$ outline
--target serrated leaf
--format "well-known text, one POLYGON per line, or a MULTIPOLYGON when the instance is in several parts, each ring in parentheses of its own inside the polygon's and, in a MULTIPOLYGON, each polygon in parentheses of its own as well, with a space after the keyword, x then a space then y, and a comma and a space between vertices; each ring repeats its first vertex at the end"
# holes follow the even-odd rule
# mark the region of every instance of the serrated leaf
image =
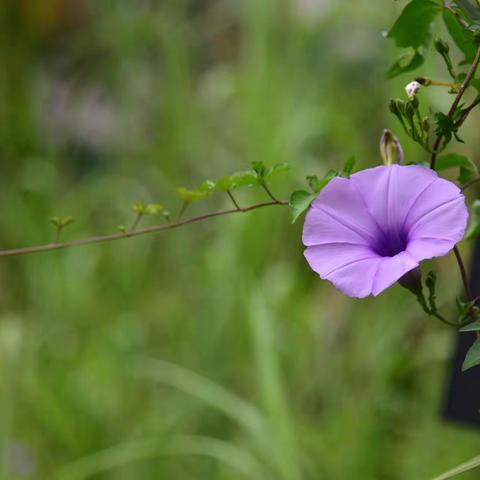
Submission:
POLYGON ((444 10, 442 14, 443 19, 446 26, 447 30, 457 46, 465 56, 463 63, 471 63, 475 56, 476 50, 473 32, 462 27, 458 21, 450 11, 444 10))
POLYGON ((290 204, 292 216, 292 224, 296 222, 300 215, 306 211, 309 207, 312 201, 316 198, 317 194, 308 192, 303 190, 299 190, 292 193, 289 204, 290 204))
POLYGON ((462 371, 465 371, 480 364, 480 339, 477 338, 476 340, 470 348, 467 353, 464 361, 462 367, 462 371))
POLYGON ((461 332, 480 331, 480 320, 476 320, 476 321, 469 324, 459 329, 460 333, 461 332))
POLYGON ((436 16, 440 13, 441 9, 437 3, 431 0, 412 0, 403 10, 391 29, 388 34, 388 37, 394 39, 395 43, 398 47, 410 47, 417 49, 422 46, 427 45, 431 35, 431 25, 436 16))
POLYGON ((447 170, 446 169, 458 167, 459 169, 459 173, 458 182, 462 184, 467 182, 473 178, 478 175, 478 171, 477 167, 473 161, 466 156, 453 153, 439 157, 436 162, 435 169, 437 171, 447 170))
POLYGON ((180 187, 176 189, 176 194, 185 202, 194 202, 202 200, 206 198, 210 193, 209 191, 197 190, 189 190, 184 187, 180 187))
POLYGON ((424 62, 424 58, 422 54, 416 50, 414 51, 406 52, 400 55, 395 62, 391 65, 386 74, 386 78, 393 78, 403 73, 409 72, 414 70, 421 66, 424 62))
POLYGON ((443 147, 445 147, 450 141, 453 135, 457 140, 462 141, 457 137, 456 133, 458 129, 455 125, 454 120, 447 115, 441 112, 437 112, 435 115, 436 128, 435 129, 435 135, 443 137, 443 147))
POLYGON ((475 200, 472 205, 470 209, 469 216, 469 224, 465 236, 466 239, 474 238, 480 234, 480 200, 475 200))

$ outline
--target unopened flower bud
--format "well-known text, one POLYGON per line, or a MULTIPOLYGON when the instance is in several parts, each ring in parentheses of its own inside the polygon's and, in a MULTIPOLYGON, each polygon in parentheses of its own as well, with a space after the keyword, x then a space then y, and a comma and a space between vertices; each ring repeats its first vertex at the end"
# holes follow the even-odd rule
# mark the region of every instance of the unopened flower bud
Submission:
POLYGON ((389 108, 391 112, 395 115, 400 116, 404 114, 405 102, 400 99, 391 99, 389 103, 389 108))
POLYGON ((429 77, 418 77, 414 80, 419 83, 420 83, 421 86, 427 86, 431 85, 432 81, 429 77))
POLYGON ((411 81, 405 88, 405 90, 407 95, 410 99, 415 97, 421 87, 421 85, 420 83, 416 81, 411 81))
POLYGON ((414 103, 413 103, 409 101, 409 102, 406 103, 405 109, 405 113, 407 117, 411 119, 414 117, 415 113, 415 107, 414 103))
POLYGON ((403 151, 400 143, 397 137, 394 136, 390 130, 384 129, 381 137, 380 144, 380 153, 383 161, 385 165, 390 165, 396 163, 403 163, 403 151))
POLYGON ((430 129, 430 125, 429 118, 427 117, 423 117, 421 123, 421 127, 423 131, 428 132, 430 129))
POLYGON ((402 287, 406 288, 416 294, 422 291, 421 272, 420 268, 416 267, 405 274, 397 281, 402 287))
POLYGON ((441 54, 442 55, 448 54, 449 52, 449 45, 444 41, 438 37, 437 36, 434 40, 434 46, 437 52, 441 54))

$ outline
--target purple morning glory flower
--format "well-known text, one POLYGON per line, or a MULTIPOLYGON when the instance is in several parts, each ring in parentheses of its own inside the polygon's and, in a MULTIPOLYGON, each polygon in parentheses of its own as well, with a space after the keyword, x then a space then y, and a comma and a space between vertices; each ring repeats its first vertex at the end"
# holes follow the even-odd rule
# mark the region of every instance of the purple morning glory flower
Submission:
POLYGON ((397 281, 406 273, 416 268, 421 260, 447 254, 464 236, 468 215, 464 197, 457 186, 451 182, 438 177, 434 171, 417 165, 403 166, 395 164, 363 170, 346 178, 336 177, 324 188, 313 202, 306 216, 303 232, 303 242, 306 247, 305 256, 312 269, 345 294, 352 297, 365 297, 371 294, 377 295, 397 281))

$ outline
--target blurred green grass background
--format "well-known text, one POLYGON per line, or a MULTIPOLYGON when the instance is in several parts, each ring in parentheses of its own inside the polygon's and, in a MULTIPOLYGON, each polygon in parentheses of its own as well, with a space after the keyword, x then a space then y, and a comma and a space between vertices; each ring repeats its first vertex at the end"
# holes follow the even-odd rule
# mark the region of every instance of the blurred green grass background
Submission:
MULTIPOLYGON (((376 299, 354 300, 345 298, 311 272, 302 257, 301 221, 291 227, 288 210, 275 207, 189 226, 160 235, 0 261, 0 479, 113 479, 404 480, 429 479, 478 453, 478 431, 446 423, 440 417, 445 376, 452 347, 452 333, 421 315, 413 299, 397 285, 376 299)), ((271 184, 276 194, 284 199, 311 173, 322 174, 354 153, 361 168, 378 163, 378 139, 384 126, 397 126, 388 116, 387 99, 400 95, 409 76, 387 83, 383 74, 396 53, 382 36, 403 4, 378 0, 341 1, 325 0, 139 0, 135 1, 11 0, 1 3, 0 67, 0 241, 3 248, 53 241, 51 215, 75 215, 76 221, 65 233, 65 239, 111 232, 133 220, 130 206, 134 201, 159 202, 178 213, 175 188, 247 168, 252 161, 289 162, 293 168, 271 184)), ((442 258, 440 282, 448 293, 459 282, 452 261, 442 258)), ((191 215, 230 206, 228 198, 217 196, 188 210, 191 215)), ((262 192, 246 188, 237 197, 244 206, 265 198, 262 192)), ((405 143, 407 156, 418 161, 423 152, 405 143)), ((449 98, 439 93, 432 99, 440 105, 449 98)))

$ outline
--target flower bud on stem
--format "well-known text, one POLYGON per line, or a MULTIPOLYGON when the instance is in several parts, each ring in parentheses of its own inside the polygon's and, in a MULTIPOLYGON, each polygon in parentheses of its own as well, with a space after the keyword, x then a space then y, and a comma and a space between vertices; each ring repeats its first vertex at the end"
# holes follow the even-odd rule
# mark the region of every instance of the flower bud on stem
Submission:
POLYGON ((399 141, 397 137, 393 135, 391 131, 387 129, 384 129, 381 137, 380 144, 380 154, 385 165, 389 165, 397 163, 403 163, 403 150, 399 141))

